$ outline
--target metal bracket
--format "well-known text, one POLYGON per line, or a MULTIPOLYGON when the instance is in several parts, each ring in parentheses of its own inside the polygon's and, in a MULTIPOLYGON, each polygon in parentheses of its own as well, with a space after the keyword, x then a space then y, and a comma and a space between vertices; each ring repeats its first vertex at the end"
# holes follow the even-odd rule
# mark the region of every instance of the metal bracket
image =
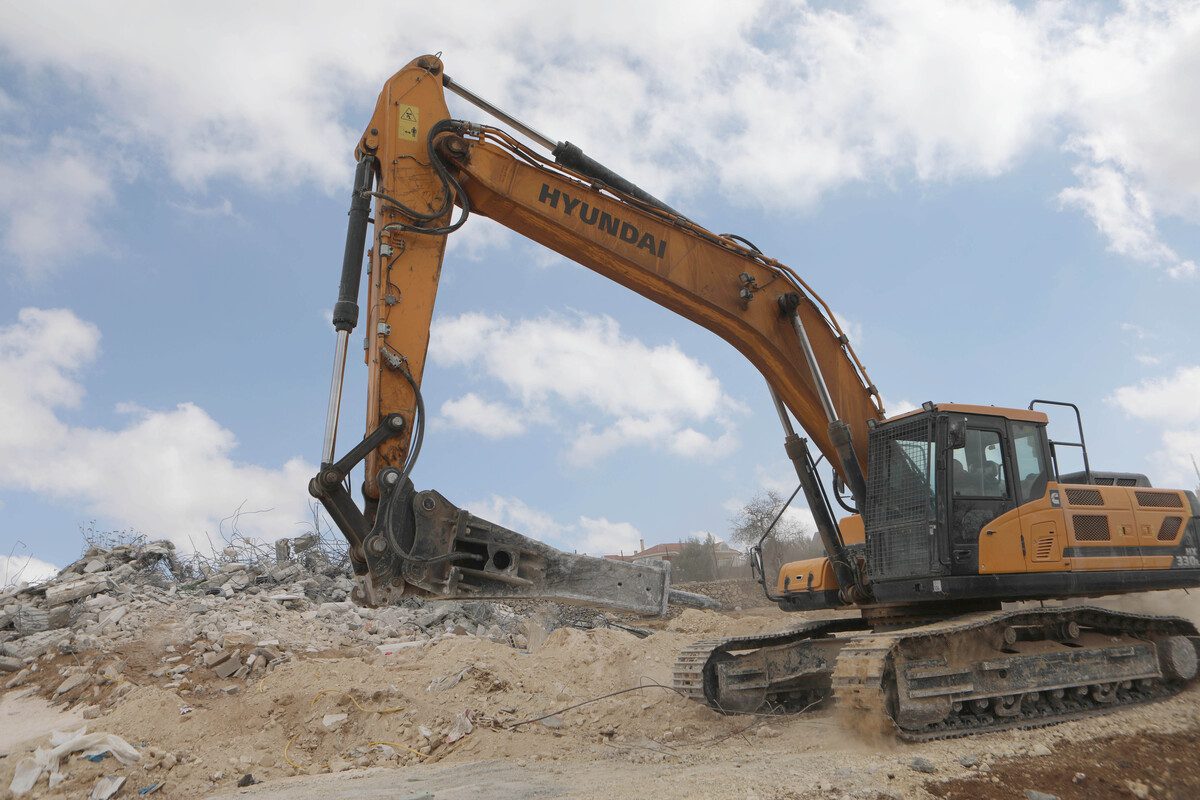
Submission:
POLYGON ((384 442, 405 432, 405 420, 400 414, 392 414, 385 417, 373 431, 337 462, 323 466, 320 472, 309 481, 309 493, 321 502, 333 521, 351 543, 351 558, 357 572, 366 568, 362 548, 369 534, 369 526, 365 516, 355 503, 344 485, 345 478, 354 467, 384 442))

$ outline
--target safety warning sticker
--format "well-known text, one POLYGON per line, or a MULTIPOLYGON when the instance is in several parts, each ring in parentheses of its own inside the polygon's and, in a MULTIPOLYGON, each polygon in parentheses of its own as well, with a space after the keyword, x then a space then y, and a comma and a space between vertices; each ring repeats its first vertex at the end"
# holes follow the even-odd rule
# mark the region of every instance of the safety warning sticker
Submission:
POLYGON ((398 138, 405 140, 416 141, 419 121, 419 109, 415 106, 404 104, 398 104, 398 138))

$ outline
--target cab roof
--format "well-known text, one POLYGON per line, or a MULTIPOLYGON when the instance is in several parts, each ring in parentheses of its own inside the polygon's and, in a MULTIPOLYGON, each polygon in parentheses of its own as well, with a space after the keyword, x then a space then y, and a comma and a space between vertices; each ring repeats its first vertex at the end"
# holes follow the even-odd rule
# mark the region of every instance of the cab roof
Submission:
MULTIPOLYGON (((934 411, 955 413, 996 416, 1015 421, 1048 424, 1048 416, 1043 412, 1026 409, 1007 408, 1003 407, 952 403, 934 404, 934 411)), ((926 412, 924 408, 918 408, 913 410, 888 417, 883 421, 887 423, 926 412)))

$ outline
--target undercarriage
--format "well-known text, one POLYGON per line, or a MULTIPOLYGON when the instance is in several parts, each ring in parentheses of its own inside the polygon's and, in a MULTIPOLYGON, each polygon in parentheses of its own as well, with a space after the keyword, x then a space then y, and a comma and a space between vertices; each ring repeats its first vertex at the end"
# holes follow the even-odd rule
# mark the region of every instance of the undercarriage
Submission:
POLYGON ((1180 691, 1196 677, 1200 639, 1194 624, 1180 618, 1147 616, 1084 606, 976 613, 902 628, 869 630, 867 620, 857 616, 812 621, 782 634, 698 642, 681 653, 675 666, 675 687, 685 694, 726 714, 799 711, 831 701, 861 720, 878 720, 904 740, 920 741, 992 731, 1048 725, 1165 697, 1180 691))

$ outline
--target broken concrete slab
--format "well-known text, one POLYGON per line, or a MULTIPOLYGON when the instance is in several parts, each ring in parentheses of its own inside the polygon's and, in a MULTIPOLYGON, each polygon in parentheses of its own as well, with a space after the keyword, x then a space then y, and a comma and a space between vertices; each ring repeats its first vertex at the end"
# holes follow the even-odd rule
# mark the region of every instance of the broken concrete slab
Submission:
POLYGON ((92 680, 92 676, 87 673, 77 673, 68 677, 60 683, 53 693, 55 697, 65 694, 79 687, 89 684, 92 680))
POLYGON ((234 654, 216 664, 212 667, 214 673, 223 679, 228 679, 242 668, 242 664, 240 658, 234 654))

